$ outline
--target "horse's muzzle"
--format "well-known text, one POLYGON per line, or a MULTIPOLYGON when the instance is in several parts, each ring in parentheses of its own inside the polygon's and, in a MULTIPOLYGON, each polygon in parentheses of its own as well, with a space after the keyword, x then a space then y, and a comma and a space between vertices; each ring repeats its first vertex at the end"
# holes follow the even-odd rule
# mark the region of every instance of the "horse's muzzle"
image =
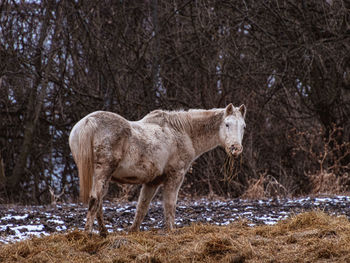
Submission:
POLYGON ((229 151, 232 155, 236 157, 240 154, 241 154, 243 150, 243 146, 236 144, 232 145, 231 144, 229 151))

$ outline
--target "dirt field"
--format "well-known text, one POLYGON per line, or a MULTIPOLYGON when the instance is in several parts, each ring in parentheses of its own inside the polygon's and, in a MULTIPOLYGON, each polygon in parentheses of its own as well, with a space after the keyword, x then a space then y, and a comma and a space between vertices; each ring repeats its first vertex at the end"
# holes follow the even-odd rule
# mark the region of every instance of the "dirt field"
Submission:
MULTIPOLYGON (((246 219, 247 225, 251 226, 258 225, 270 225, 294 215, 307 211, 320 210, 332 215, 344 215, 350 218, 350 196, 333 196, 331 197, 310 197, 295 199, 286 199, 246 201, 237 199, 233 200, 209 200, 205 199, 193 200, 180 199, 178 203, 176 214, 176 223, 177 227, 189 226, 194 223, 203 223, 213 225, 227 225, 240 219, 246 219)), ((55 207, 47 206, 24 206, 0 205, 0 244, 3 243, 13 242, 27 238, 32 235, 38 236, 78 229, 83 229, 85 221, 86 211, 86 207, 76 204, 59 204, 55 207)), ((134 216, 137 202, 121 203, 104 202, 104 218, 109 232, 121 232, 127 229, 130 225, 134 216)), ((162 203, 156 201, 151 204, 150 210, 142 225, 142 231, 162 228, 163 224, 162 203)))

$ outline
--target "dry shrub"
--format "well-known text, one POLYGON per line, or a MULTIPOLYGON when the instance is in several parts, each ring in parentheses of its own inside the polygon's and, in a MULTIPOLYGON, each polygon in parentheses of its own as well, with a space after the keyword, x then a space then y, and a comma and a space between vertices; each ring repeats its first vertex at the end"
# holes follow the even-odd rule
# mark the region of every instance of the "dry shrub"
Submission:
POLYGON ((248 184, 248 188, 247 189, 241 197, 245 199, 261 199, 266 197, 264 187, 264 176, 262 175, 261 174, 259 179, 251 179, 248 184))
POLYGON ((122 262, 254 262, 315 262, 319 261, 336 262, 347 262, 350 257, 350 223, 347 218, 330 216, 320 211, 316 211, 301 214, 272 226, 265 226, 249 227, 245 222, 239 221, 227 226, 217 226, 196 224, 166 233, 160 230, 128 234, 124 233, 112 234, 104 239, 96 235, 89 236, 80 231, 75 231, 64 234, 58 234, 0 246, 0 262, 107 262, 111 263, 122 262))
POLYGON ((311 186, 311 193, 314 194, 318 193, 327 194, 337 194, 342 193, 349 192, 350 188, 350 177, 348 173, 344 173, 342 176, 338 176, 333 173, 324 171, 316 174, 309 174, 307 175, 310 181, 311 186))
POLYGON ((249 180, 248 187, 247 189, 241 197, 245 199, 260 199, 273 197, 273 198, 277 197, 286 196, 288 195, 288 192, 286 188, 281 184, 277 181, 277 179, 270 175, 269 176, 266 172, 261 174, 259 179, 253 179, 249 180))
POLYGON ((317 193, 338 194, 350 191, 349 161, 350 155, 350 142, 340 140, 341 134, 343 134, 343 129, 334 125, 328 136, 326 138, 324 129, 313 129, 303 132, 291 131, 289 137, 290 141, 293 145, 293 158, 300 158, 299 163, 305 163, 304 168, 304 173, 309 180, 310 184, 311 193, 315 194, 317 193))

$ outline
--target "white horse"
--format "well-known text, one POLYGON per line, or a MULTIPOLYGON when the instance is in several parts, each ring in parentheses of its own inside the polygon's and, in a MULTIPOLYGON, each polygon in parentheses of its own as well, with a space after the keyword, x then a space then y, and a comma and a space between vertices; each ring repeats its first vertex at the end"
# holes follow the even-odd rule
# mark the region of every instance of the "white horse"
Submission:
POLYGON ((242 105, 237 108, 230 104, 225 108, 206 110, 172 111, 154 110, 139 121, 129 121, 112 112, 98 111, 91 113, 76 123, 70 134, 69 143, 71 151, 78 168, 80 184, 80 193, 82 201, 89 204, 85 230, 91 233, 95 217, 98 220, 100 235, 106 236, 107 230, 104 224, 102 210, 102 201, 107 192, 110 181, 132 184, 142 184, 135 217, 130 231, 138 231, 141 224, 148 210, 150 202, 161 184, 163 187, 163 199, 165 222, 165 227, 170 230, 174 228, 175 208, 179 189, 183 181, 184 177, 192 162, 202 154, 218 146, 224 147, 227 153, 235 156, 240 154, 243 150, 242 143, 245 125, 246 106, 242 105))

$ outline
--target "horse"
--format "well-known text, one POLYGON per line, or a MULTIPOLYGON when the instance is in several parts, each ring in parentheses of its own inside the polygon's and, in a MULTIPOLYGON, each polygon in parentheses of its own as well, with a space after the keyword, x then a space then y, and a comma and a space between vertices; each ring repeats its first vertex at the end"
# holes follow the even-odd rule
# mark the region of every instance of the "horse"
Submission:
POLYGON ((133 232, 138 231, 143 220, 149 208, 150 203, 160 185, 163 185, 163 204, 165 223, 165 229, 170 230, 174 228, 176 202, 178 197, 178 193, 185 176, 193 161, 204 153, 218 146, 223 147, 229 155, 236 156, 243 151, 242 140, 244 136, 246 108, 244 104, 235 108, 231 102, 227 107, 207 110, 197 109, 174 111, 154 110, 137 121, 129 121, 118 114, 106 111, 96 111, 89 114, 76 123, 72 129, 69 138, 69 145, 78 170, 81 201, 88 206, 85 230, 92 235, 94 221, 97 217, 100 235, 105 237, 107 233, 103 218, 102 201, 108 190, 110 181, 122 184, 142 184, 134 219, 129 231, 133 232))

